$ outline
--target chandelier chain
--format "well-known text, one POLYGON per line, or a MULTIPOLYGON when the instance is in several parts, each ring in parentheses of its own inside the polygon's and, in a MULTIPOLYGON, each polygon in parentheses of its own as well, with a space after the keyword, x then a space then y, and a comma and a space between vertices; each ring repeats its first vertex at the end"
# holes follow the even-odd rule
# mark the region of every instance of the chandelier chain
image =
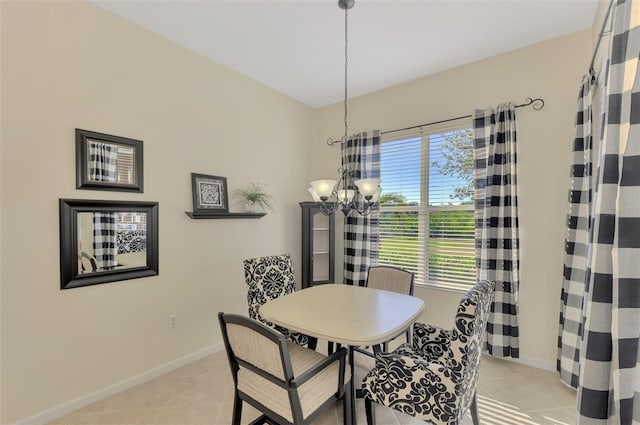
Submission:
POLYGON ((346 144, 348 136, 348 8, 345 8, 345 34, 344 57, 344 121, 344 138, 343 140, 346 144))
MULTIPOLYGON (((348 169, 354 167, 350 165, 344 150, 343 150, 342 161, 342 165, 338 170, 340 176, 338 180, 317 180, 310 183, 312 187, 308 189, 319 206, 322 214, 330 215, 341 209, 346 218, 354 211, 363 216, 370 214, 378 202, 381 191, 379 179, 362 179, 354 168, 353 172, 348 169)), ((348 116, 348 15, 348 9, 354 6, 355 0, 338 0, 338 6, 345 11, 344 24, 344 124, 343 148, 347 149, 346 143, 349 137, 348 116)))

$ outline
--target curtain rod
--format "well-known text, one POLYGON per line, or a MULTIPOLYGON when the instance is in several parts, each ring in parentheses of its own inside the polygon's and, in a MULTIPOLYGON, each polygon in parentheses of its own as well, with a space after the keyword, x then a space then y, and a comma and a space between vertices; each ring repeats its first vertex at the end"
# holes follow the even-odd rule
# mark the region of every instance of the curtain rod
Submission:
MULTIPOLYGON (((382 135, 396 132, 418 128, 449 122, 472 117, 470 113, 469 115, 461 116, 428 123, 421 124, 403 128, 399 129, 391 130, 381 132, 382 135)), ((535 111, 543 109, 545 104, 544 100, 541 98, 529 98, 531 97, 525 99, 525 102, 521 104, 515 105, 516 108, 524 107, 533 105, 532 106, 535 111)), ((327 141, 327 145, 332 146, 337 143, 341 143, 342 139, 338 140, 329 139, 327 141)))
POLYGON ((599 33, 598 38, 589 67, 589 71, 592 75, 592 83, 595 78, 595 72, 593 67, 599 48, 602 39, 605 34, 605 28, 609 18, 612 8, 613 8, 614 0, 611 0, 604 18, 601 29, 599 33))

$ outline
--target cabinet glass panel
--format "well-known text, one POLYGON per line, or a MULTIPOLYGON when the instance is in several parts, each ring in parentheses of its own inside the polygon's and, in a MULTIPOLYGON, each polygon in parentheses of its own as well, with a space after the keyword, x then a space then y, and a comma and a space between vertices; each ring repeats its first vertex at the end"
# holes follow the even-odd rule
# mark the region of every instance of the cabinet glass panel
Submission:
POLYGON ((321 284, 333 282, 334 278, 334 264, 335 260, 334 247, 335 243, 334 238, 334 230, 335 219, 334 215, 326 215, 322 214, 318 205, 313 202, 301 202, 302 216, 302 288, 317 284, 321 284))
POLYGON ((313 282, 324 281, 329 281, 329 252, 322 254, 314 253, 313 264, 314 262, 313 271, 313 282))
POLYGON ((313 236, 313 251, 314 255, 320 253, 329 253, 329 233, 328 229, 321 229, 315 228, 313 236))

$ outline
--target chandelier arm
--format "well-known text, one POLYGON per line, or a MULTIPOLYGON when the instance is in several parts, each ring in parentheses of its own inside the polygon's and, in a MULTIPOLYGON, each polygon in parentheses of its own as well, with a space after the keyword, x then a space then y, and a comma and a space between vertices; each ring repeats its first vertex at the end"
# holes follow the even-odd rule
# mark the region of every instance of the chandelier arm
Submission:
POLYGON ((335 213, 338 210, 339 206, 339 202, 335 201, 335 202, 328 203, 324 201, 320 203, 320 209, 322 214, 327 215, 331 215, 335 213))
POLYGON ((355 210, 357 213, 363 216, 367 216, 371 213, 372 209, 372 205, 370 201, 364 200, 363 204, 364 203, 363 207, 359 207, 361 206, 355 201, 352 202, 352 204, 351 209, 355 210))

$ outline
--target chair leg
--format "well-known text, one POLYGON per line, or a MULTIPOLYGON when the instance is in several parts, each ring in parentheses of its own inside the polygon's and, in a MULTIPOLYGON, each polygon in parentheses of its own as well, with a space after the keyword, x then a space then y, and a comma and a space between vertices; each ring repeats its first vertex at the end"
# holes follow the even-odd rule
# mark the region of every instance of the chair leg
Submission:
POLYGON ((278 424, 272 421, 264 414, 262 414, 247 425, 278 425, 278 424))
POLYGON ((347 388, 343 396, 343 425, 355 425, 357 424, 352 424, 352 420, 353 416, 351 410, 351 391, 347 388))
POLYGON ((314 350, 316 350, 317 344, 317 339, 318 338, 309 336, 307 345, 309 349, 314 350))
POLYGON ((330 341, 329 341, 327 345, 327 351, 328 355, 329 355, 333 354, 334 350, 334 343, 330 341))
POLYGON ((240 425, 241 423, 242 408, 243 402, 238 396, 237 392, 236 391, 234 398, 233 408, 232 425, 240 425))
POLYGON ((375 412, 374 407, 372 401, 367 398, 365 398, 365 411, 366 415, 367 425, 375 425, 376 420, 375 417, 375 412))
POLYGON ((477 391, 474 391, 472 402, 470 407, 470 411, 472 419, 473 425, 478 425, 480 424, 479 419, 477 407, 477 391))

